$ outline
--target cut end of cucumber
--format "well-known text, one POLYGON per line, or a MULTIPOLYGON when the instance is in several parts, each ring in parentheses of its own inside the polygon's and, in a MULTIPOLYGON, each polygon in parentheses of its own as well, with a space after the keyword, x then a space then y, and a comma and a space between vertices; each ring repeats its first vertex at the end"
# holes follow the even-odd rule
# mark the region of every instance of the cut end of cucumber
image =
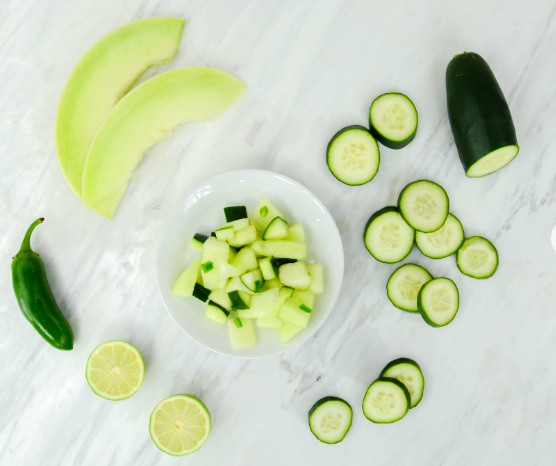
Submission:
POLYGON ((460 271, 465 275, 478 279, 483 279, 491 277, 496 271, 498 266, 498 254, 496 249, 492 243, 485 238, 477 236, 466 239, 458 251, 457 258, 457 265, 460 271))
POLYGON ((418 116, 417 111, 412 101, 405 95, 398 93, 388 93, 380 96, 375 99, 370 108, 369 115, 371 132, 376 139, 388 148, 395 149, 400 149, 404 147, 412 141, 416 134, 418 123, 418 116))
POLYGON ((431 233, 416 232, 416 244, 420 251, 426 256, 433 259, 439 259, 447 257, 455 253, 460 247, 464 240, 464 230, 459 220, 451 214, 448 214, 446 221, 440 229, 431 233))
POLYGON ((422 267, 415 264, 405 264, 397 269, 390 277, 387 284, 387 294, 392 304, 400 309, 409 312, 419 312, 417 302, 417 298, 420 290, 424 283, 428 282, 432 277, 429 272, 422 267))
POLYGON ((347 434, 351 426, 353 413, 350 405, 345 401, 340 398, 334 397, 325 397, 315 403, 309 412, 309 424, 311 431, 319 441, 329 444, 335 444, 341 442, 347 434))
POLYGON ((426 180, 420 180, 409 184, 403 189, 399 197, 398 206, 402 215, 409 225, 416 230, 426 233, 434 232, 441 228, 445 222, 449 212, 449 199, 444 189, 436 183, 426 180))
POLYGON ((369 420, 375 423, 393 423, 403 418, 409 409, 410 401, 410 396, 408 390, 402 383, 395 379, 383 378, 379 378, 369 386, 365 395, 363 402, 363 413, 369 420))
POLYGON ((507 165, 518 155, 519 147, 515 145, 509 145, 496 150, 486 155, 473 164, 466 172, 466 176, 472 178, 476 178, 489 175, 503 168, 507 165))
POLYGON ((418 304, 419 310, 424 320, 430 325, 434 327, 442 327, 450 323, 455 317, 459 308, 459 294, 458 289, 454 282, 447 278, 440 277, 432 280, 423 285, 419 293, 418 300, 418 304))

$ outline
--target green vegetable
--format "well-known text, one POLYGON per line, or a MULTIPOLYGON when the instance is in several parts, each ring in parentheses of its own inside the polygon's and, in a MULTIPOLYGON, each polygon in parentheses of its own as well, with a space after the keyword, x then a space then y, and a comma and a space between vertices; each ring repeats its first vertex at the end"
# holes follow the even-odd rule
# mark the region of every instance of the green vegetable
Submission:
POLYGON ((206 263, 201 264, 201 268, 203 272, 207 273, 211 271, 213 268, 213 263, 210 261, 204 262, 206 263))
POLYGON ((378 141, 390 149, 401 149, 410 143, 415 137, 418 124, 418 116, 417 111, 412 101, 406 95, 399 93, 387 93, 381 95, 374 100, 369 111, 370 132, 375 138, 378 141))
POLYGON ((233 321, 237 328, 241 328, 243 326, 242 323, 241 319, 237 317, 233 319, 233 321))
POLYGON ((45 218, 40 218, 31 225, 25 235, 20 250, 12 260, 12 271, 13 287, 20 309, 24 316, 45 340, 57 349, 70 351, 73 347, 74 336, 70 325, 58 307, 48 282, 44 265, 38 254, 32 251, 30 244, 30 237, 36 226, 43 222, 45 218))
POLYGON ((328 444, 335 444, 341 442, 347 434, 351 426, 353 413, 351 407, 347 402, 340 398, 331 396, 327 396, 316 402, 310 410, 308 414, 309 424, 311 431, 319 441, 328 444))
POLYGON ((303 311, 309 313, 313 312, 311 311, 313 310, 304 304, 302 304, 298 307, 303 311))
POLYGON ((234 206, 230 207, 225 207, 224 210, 226 221, 226 222, 230 222, 245 218, 247 218, 247 210, 245 206, 234 206))
POLYGON ((260 209, 260 214, 262 218, 266 217, 269 211, 267 206, 265 206, 260 209))

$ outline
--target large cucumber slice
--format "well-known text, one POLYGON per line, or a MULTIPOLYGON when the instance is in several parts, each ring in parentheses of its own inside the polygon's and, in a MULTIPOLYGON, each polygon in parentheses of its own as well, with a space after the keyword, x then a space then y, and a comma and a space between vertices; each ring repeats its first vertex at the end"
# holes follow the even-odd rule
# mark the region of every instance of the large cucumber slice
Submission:
POLYGON ((455 253, 460 247, 464 240, 464 230, 459 220, 451 214, 448 214, 446 221, 440 229, 431 233, 416 232, 416 244, 420 251, 427 257, 435 259, 439 259, 447 257, 455 253))
POLYGON ((444 189, 439 185, 433 182, 426 180, 421 180, 408 184, 401 192, 398 201, 398 206, 402 215, 408 224, 417 231, 428 233, 436 231, 444 225, 449 212, 449 199, 444 189))
POLYGON ((444 277, 438 277, 424 284, 419 293, 418 298, 418 308, 424 320, 430 325, 434 327, 441 327, 450 323, 455 317, 459 308, 459 295, 458 288, 452 280, 444 277))
POLYGON ((393 423, 403 418, 409 409, 410 403, 410 395, 405 385, 396 379, 384 378, 379 378, 370 385, 363 400, 363 413, 369 420, 375 423, 393 423))
POLYGON ((496 271, 498 266, 498 254, 496 249, 492 243, 485 238, 478 236, 473 236, 464 241, 457 254, 457 266, 462 273, 473 278, 480 279, 490 278, 496 271))
POLYGON ((391 149, 401 149, 410 143, 415 137, 417 131, 418 121, 418 116, 417 111, 413 103, 408 97, 403 94, 397 93, 386 93, 376 98, 373 102, 369 110, 370 130, 371 134, 382 144, 391 149))
POLYGON ((347 402, 340 398, 331 396, 327 396, 316 402, 310 410, 308 414, 309 420, 309 424, 311 431, 319 441, 329 444, 333 444, 341 442, 345 437, 351 427, 353 414, 351 406, 347 402))
POLYGON ((421 266, 414 264, 406 264, 399 267, 390 277, 386 285, 388 297, 394 306, 405 311, 412 312, 419 312, 417 301, 418 294, 423 284, 432 279, 430 273, 421 266))
POLYGON ((387 364, 380 374, 380 378, 392 378, 396 379, 405 385, 410 395, 410 409, 416 407, 423 397, 425 382, 422 372, 418 364, 413 360, 406 358, 399 358, 387 364))
POLYGON ((369 182, 374 178, 378 171, 380 162, 380 152, 377 142, 368 130, 361 126, 355 125, 343 128, 335 134, 329 143, 327 149, 327 164, 332 174, 340 181, 348 185, 361 185, 369 182))
POLYGON ((381 262, 388 263, 394 263, 399 262, 409 255, 413 247, 415 232, 407 223, 403 218, 398 209, 394 207, 385 207, 372 215, 367 224, 365 229, 364 238, 365 245, 370 254, 376 259, 381 262))

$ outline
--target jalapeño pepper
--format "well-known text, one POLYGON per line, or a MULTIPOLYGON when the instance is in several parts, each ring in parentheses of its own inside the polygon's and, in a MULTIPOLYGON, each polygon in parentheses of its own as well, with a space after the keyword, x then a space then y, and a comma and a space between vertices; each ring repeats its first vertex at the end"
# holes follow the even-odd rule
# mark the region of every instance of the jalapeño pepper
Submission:
POLYGON ((41 217, 30 226, 23 240, 20 250, 13 259, 12 266, 13 287, 20 309, 24 316, 45 340, 57 349, 70 351, 73 347, 73 333, 70 325, 58 307, 48 282, 43 261, 38 254, 32 251, 30 244, 30 237, 35 227, 45 220, 41 217))

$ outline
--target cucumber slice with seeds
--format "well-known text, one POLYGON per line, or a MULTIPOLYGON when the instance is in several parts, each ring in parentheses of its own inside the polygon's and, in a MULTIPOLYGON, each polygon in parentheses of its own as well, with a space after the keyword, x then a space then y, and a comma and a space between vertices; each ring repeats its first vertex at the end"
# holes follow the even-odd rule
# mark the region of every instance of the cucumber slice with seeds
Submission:
POLYGON ((309 424, 311 431, 319 441, 328 444, 335 444, 340 442, 344 439, 351 427, 353 414, 351 406, 345 401, 339 397, 328 396, 317 401, 310 410, 308 414, 309 424))
POLYGON ((386 285, 388 297, 394 306, 408 312, 419 312, 417 301, 418 294, 421 288, 424 284, 433 278, 428 271, 422 267, 415 264, 406 264, 399 267, 390 277, 386 285))
POLYGON ((418 308, 424 320, 433 327, 442 327, 450 323, 455 317, 459 308, 459 295, 458 288, 452 280, 444 277, 438 277, 424 284, 419 292, 418 299, 418 308))
POLYGON ((444 225, 449 212, 449 199, 444 189, 439 185, 433 182, 426 180, 421 180, 408 184, 401 192, 398 201, 398 206, 402 215, 408 224, 417 231, 428 233, 436 231, 444 225))
POLYGON ((373 102, 369 110, 370 130, 371 134, 382 144, 391 149, 401 149, 410 143, 416 135, 418 123, 418 116, 417 111, 413 103, 408 97, 403 94, 397 93, 386 93, 376 98, 373 102))
POLYGON ((363 402, 363 412, 367 419, 375 423, 393 423, 403 418, 409 409, 410 403, 410 395, 405 385, 396 379, 384 378, 379 378, 370 385, 366 392, 363 402))
POLYGON ((420 251, 426 256, 433 259, 439 259, 447 257, 455 253, 461 246, 464 240, 464 230, 459 220, 453 214, 448 214, 446 221, 440 229, 431 233, 416 232, 415 242, 420 251))
POLYGON ((423 397, 425 382, 422 372, 418 364, 414 361, 408 358, 399 358, 387 364, 380 374, 380 378, 392 378, 396 379, 405 385, 410 395, 410 404, 409 408, 411 409, 417 406, 423 397))
POLYGON ((249 217, 247 216, 247 210, 245 206, 232 206, 230 207, 224 207, 224 211, 226 222, 230 222, 249 217))
POLYGON ((265 230, 263 234, 263 240, 272 240, 281 239, 287 237, 289 232, 288 224, 285 220, 280 217, 275 217, 270 223, 265 230))
POLYGON ((367 129, 361 126, 354 125, 343 128, 335 134, 329 143, 327 149, 327 164, 332 174, 340 181, 348 185, 355 186, 365 184, 369 182, 374 178, 378 171, 380 162, 380 153, 378 145, 375 139, 367 129))
POLYGON ((498 265, 498 254, 496 249, 492 243, 485 238, 478 236, 474 236, 465 240, 457 253, 457 265, 460 271, 465 275, 478 279, 485 279, 490 277, 496 272, 498 265))
POLYGON ((378 261, 386 263, 394 263, 399 262, 409 255, 413 247, 415 232, 406 222, 396 207, 385 207, 372 215, 367 224, 364 234, 364 239, 365 245, 370 254, 378 261))

